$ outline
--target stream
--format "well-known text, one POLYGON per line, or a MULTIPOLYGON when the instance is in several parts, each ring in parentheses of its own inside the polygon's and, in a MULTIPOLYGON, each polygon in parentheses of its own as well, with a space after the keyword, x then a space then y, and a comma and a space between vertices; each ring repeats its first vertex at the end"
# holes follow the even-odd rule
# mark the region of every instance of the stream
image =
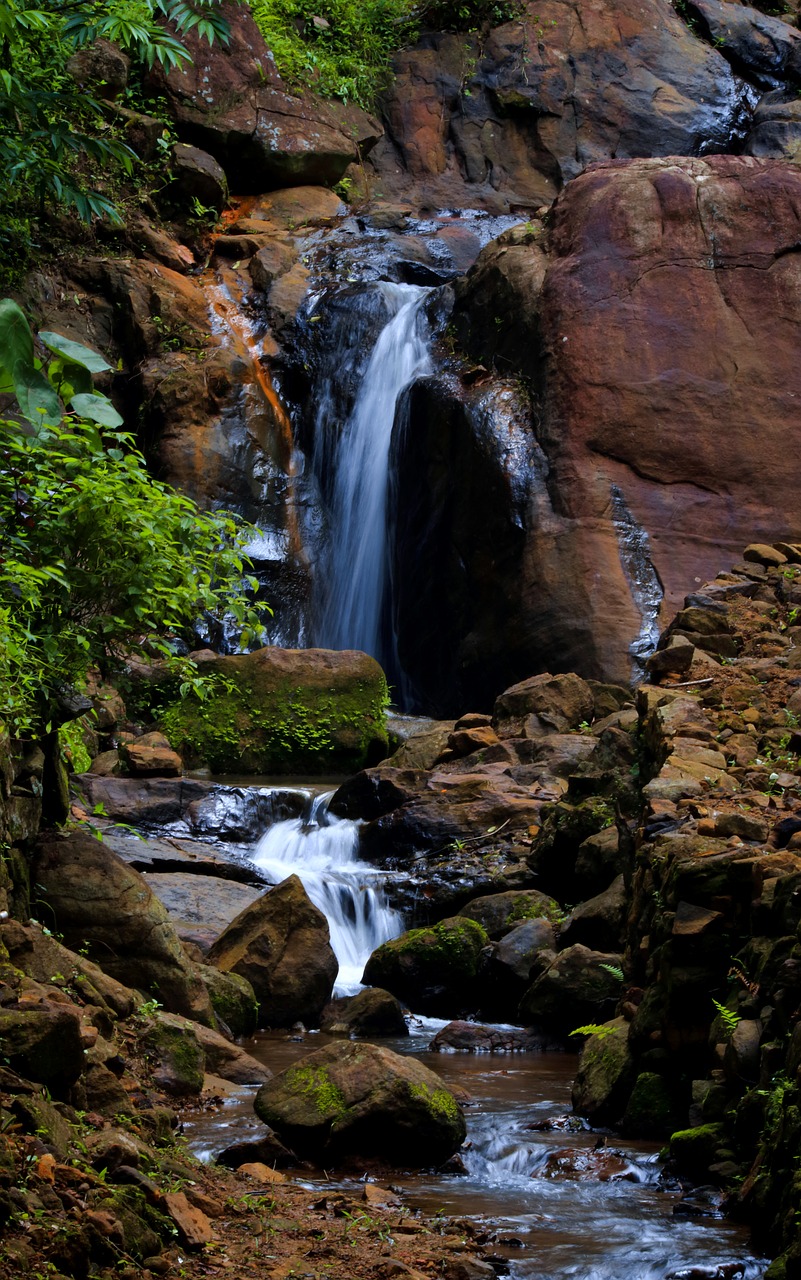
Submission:
MULTIPOLYGON (((411 1016, 409 1037, 381 1041, 397 1053, 410 1053, 471 1096, 467 1109, 468 1137, 462 1156, 466 1172, 459 1175, 428 1173, 393 1176, 393 1186, 401 1188, 406 1205, 426 1212, 470 1217, 484 1228, 488 1248, 519 1280, 681 1280, 758 1280, 767 1265, 749 1254, 746 1231, 713 1215, 698 1218, 684 1212, 680 1188, 663 1174, 657 1145, 593 1131, 570 1112, 570 1090, 578 1059, 570 1053, 463 1054, 431 1052, 428 1045, 443 1021, 411 1016)), ((338 994, 358 990, 361 968, 373 948, 405 927, 401 915, 390 906, 385 889, 386 876, 358 858, 358 824, 333 817, 327 810, 331 793, 304 787, 302 816, 271 825, 249 854, 266 879, 277 882, 289 874, 299 874, 310 896, 328 917, 332 943, 340 963, 338 994)), ((253 1089, 235 1089, 218 1112, 201 1114, 185 1124, 191 1150, 209 1161, 232 1143, 254 1138, 262 1129, 252 1110, 253 1089)), ((333 1039, 321 1032, 260 1032, 244 1047, 276 1073, 333 1039)), ((310 1187, 333 1185, 331 1175, 305 1171, 294 1177, 310 1187)), ((354 1189, 353 1178, 334 1183, 354 1189)))

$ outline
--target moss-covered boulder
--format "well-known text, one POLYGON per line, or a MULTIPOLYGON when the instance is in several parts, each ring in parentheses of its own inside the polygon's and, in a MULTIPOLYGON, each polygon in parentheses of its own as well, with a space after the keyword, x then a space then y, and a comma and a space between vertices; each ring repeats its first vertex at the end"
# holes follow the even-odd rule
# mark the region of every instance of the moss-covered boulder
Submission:
POLYGON ((634 1066, 628 1043, 629 1024, 621 1017, 601 1025, 584 1043, 572 1092, 572 1103, 575 1111, 586 1117, 594 1124, 614 1124, 620 1119, 629 1096, 634 1077, 634 1066))
POLYGON ((486 931, 475 921, 459 916, 446 919, 433 926, 413 929, 379 947, 371 956, 364 971, 363 980, 366 984, 386 989, 417 1012, 445 1016, 477 1008, 479 1001, 476 985, 480 953, 489 941, 486 931))
POLYGON ((622 1120, 622 1129, 629 1136, 657 1139, 664 1139, 671 1134, 680 1118, 681 1111, 676 1094, 663 1076, 653 1072, 640 1072, 636 1080, 622 1120))
POLYGON ((255 1031, 258 1024, 258 1003, 251 983, 239 974, 234 972, 227 972, 213 966, 198 965, 200 976, 208 992, 215 1014, 236 1039, 249 1036, 255 1031))
POLYGON ((399 1000, 389 992, 378 988, 367 988, 352 996, 332 1000, 323 1011, 321 1019, 321 1029, 331 1035, 345 1035, 355 1038, 391 1036, 408 1036, 408 1027, 399 1000))
POLYGON ((317 1026, 322 1010, 331 996, 338 969, 337 960, 331 947, 326 917, 311 902, 299 878, 293 874, 246 907, 217 939, 207 956, 208 963, 227 973, 239 974, 251 985, 258 1005, 258 1020, 260 1026, 289 1026, 298 1021, 317 1026))
POLYGON ((183 1020, 174 1019, 167 1015, 157 1013, 141 1039, 141 1048, 154 1067, 154 1081, 161 1090, 174 1096, 184 1096, 198 1094, 202 1091, 206 1060, 205 1052, 189 1025, 183 1020))
POLYGON ((391 1164, 415 1167, 443 1164, 460 1146, 467 1130, 459 1105, 440 1077, 414 1059, 368 1043, 342 1042, 314 1052, 261 1087, 254 1104, 257 1114, 296 1152, 327 1163, 347 1157, 378 1157, 391 1164))
POLYGON ((363 653, 320 650, 289 650, 267 647, 250 654, 227 656, 203 654, 198 666, 206 682, 207 695, 202 701, 192 696, 174 701, 159 713, 160 726, 186 763, 206 765, 216 773, 285 774, 352 772, 381 760, 389 751, 385 712, 388 699, 386 679, 376 660, 363 653))
POLYGON ((457 914, 473 920, 481 925, 492 940, 501 938, 521 922, 536 919, 544 919, 552 924, 559 923, 564 913, 556 900, 537 889, 515 890, 475 898, 466 904, 457 914))
POLYGON ((723 1126, 719 1124, 706 1124, 674 1132, 671 1136, 669 1148, 671 1157, 679 1170, 695 1180, 703 1180, 708 1176, 709 1166, 715 1162, 723 1140, 723 1126))

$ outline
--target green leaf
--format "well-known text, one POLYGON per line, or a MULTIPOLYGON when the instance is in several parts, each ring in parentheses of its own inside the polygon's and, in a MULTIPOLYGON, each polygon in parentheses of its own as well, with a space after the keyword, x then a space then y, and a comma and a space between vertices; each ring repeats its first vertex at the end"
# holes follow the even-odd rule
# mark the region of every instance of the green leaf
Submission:
POLYGON ((71 397, 70 405, 73 410, 80 415, 102 426, 113 428, 123 425, 124 420, 107 397, 98 393, 91 394, 78 394, 71 397))
POLYGON ((36 425, 55 426, 62 420, 63 412, 61 402, 45 376, 33 367, 20 360, 13 367, 12 374, 17 401, 21 412, 26 419, 36 425))
POLYGON ((0 367, 5 375, 12 375, 16 366, 33 368, 34 347, 32 334, 26 318, 20 307, 10 299, 2 299, 0 303, 0 367))
POLYGON ((92 373, 111 371, 112 367, 101 355, 93 350, 56 333, 48 331, 41 331, 38 335, 41 342, 52 351, 64 357, 92 373))

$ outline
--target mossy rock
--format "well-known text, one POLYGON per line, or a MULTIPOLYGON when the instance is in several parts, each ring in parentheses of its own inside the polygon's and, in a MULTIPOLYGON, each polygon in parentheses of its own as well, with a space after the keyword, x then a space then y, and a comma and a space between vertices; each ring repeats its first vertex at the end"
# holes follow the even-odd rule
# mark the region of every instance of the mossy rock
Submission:
POLYGON ((619 1121, 625 1107, 634 1078, 634 1067, 628 1044, 629 1024, 622 1018, 617 1018, 599 1026, 597 1032, 589 1037, 583 1046, 572 1093, 572 1104, 575 1111, 586 1117, 594 1124, 613 1124, 619 1121))
POLYGON ((707 1124, 674 1132, 671 1136, 669 1145, 670 1155, 680 1171, 695 1179, 702 1179, 707 1176, 709 1167, 716 1159, 717 1151, 723 1139, 723 1126, 718 1124, 707 1124))
POLYGON ((384 988, 417 1012, 436 1015, 452 1016, 461 1011, 475 1009, 479 999, 476 983, 480 953, 489 941, 486 931, 477 922, 466 917, 459 916, 446 919, 433 926, 409 930, 398 938, 383 944, 370 956, 362 980, 369 985, 384 988))
POLYGON ((207 696, 202 701, 191 695, 168 704, 158 714, 159 726, 187 763, 208 766, 216 774, 238 773, 253 774, 351 773, 381 760, 388 752, 386 713, 388 693, 385 675, 374 659, 362 653, 319 650, 294 651, 268 647, 251 654, 207 657, 198 666, 206 682, 207 696))
POLYGON ((141 1044, 146 1055, 154 1064, 154 1082, 163 1091, 174 1096, 186 1096, 202 1092, 205 1069, 205 1053, 198 1040, 184 1020, 174 1019, 169 1014, 157 1013, 142 1037, 141 1044))
POLYGON ((236 1039, 251 1036, 258 1024, 258 1005, 252 985, 247 979, 234 972, 226 972, 211 966, 199 965, 201 979, 206 987, 215 1013, 222 1021, 236 1039))
POLYGON ((484 928, 491 939, 498 939, 506 935, 518 924, 526 920, 543 918, 552 924, 558 924, 565 916, 557 900, 537 890, 515 890, 479 897, 469 902, 460 910, 459 915, 474 920, 484 928))
POLYGON ((296 1152, 326 1163, 348 1157, 378 1157, 391 1164, 413 1167, 440 1165, 454 1153, 465 1139, 466 1127, 459 1105, 440 1078, 413 1058, 362 1042, 335 1043, 308 1056, 262 1086, 254 1103, 256 1114, 296 1152))
POLYGON ((659 1139, 667 1138, 673 1131, 677 1118, 676 1098, 663 1077, 655 1072, 642 1072, 637 1077, 623 1117, 622 1128, 626 1134, 636 1137, 659 1139))

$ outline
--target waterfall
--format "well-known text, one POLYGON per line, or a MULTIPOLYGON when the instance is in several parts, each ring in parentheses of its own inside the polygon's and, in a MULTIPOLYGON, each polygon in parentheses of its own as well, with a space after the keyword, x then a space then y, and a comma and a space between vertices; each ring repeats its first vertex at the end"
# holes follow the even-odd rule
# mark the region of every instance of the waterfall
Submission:
POLYGON ((384 656, 381 635, 381 616, 387 572, 387 499, 390 445, 397 401, 406 387, 430 370, 424 302, 431 290, 418 286, 384 283, 376 286, 389 316, 371 353, 352 411, 331 453, 326 438, 334 425, 324 397, 317 426, 320 451, 330 456, 334 479, 330 517, 330 542, 326 567, 318 590, 316 643, 332 649, 360 649, 381 660, 384 656))
POLYGON ((338 818, 327 811, 333 792, 314 795, 308 792, 306 810, 302 817, 275 823, 263 834, 251 859, 275 884, 294 873, 299 876, 310 899, 327 916, 332 947, 340 965, 335 994, 351 994, 359 989, 365 964, 375 947, 401 933, 404 927, 401 915, 390 907, 380 882, 380 872, 358 858, 358 823, 338 818))

